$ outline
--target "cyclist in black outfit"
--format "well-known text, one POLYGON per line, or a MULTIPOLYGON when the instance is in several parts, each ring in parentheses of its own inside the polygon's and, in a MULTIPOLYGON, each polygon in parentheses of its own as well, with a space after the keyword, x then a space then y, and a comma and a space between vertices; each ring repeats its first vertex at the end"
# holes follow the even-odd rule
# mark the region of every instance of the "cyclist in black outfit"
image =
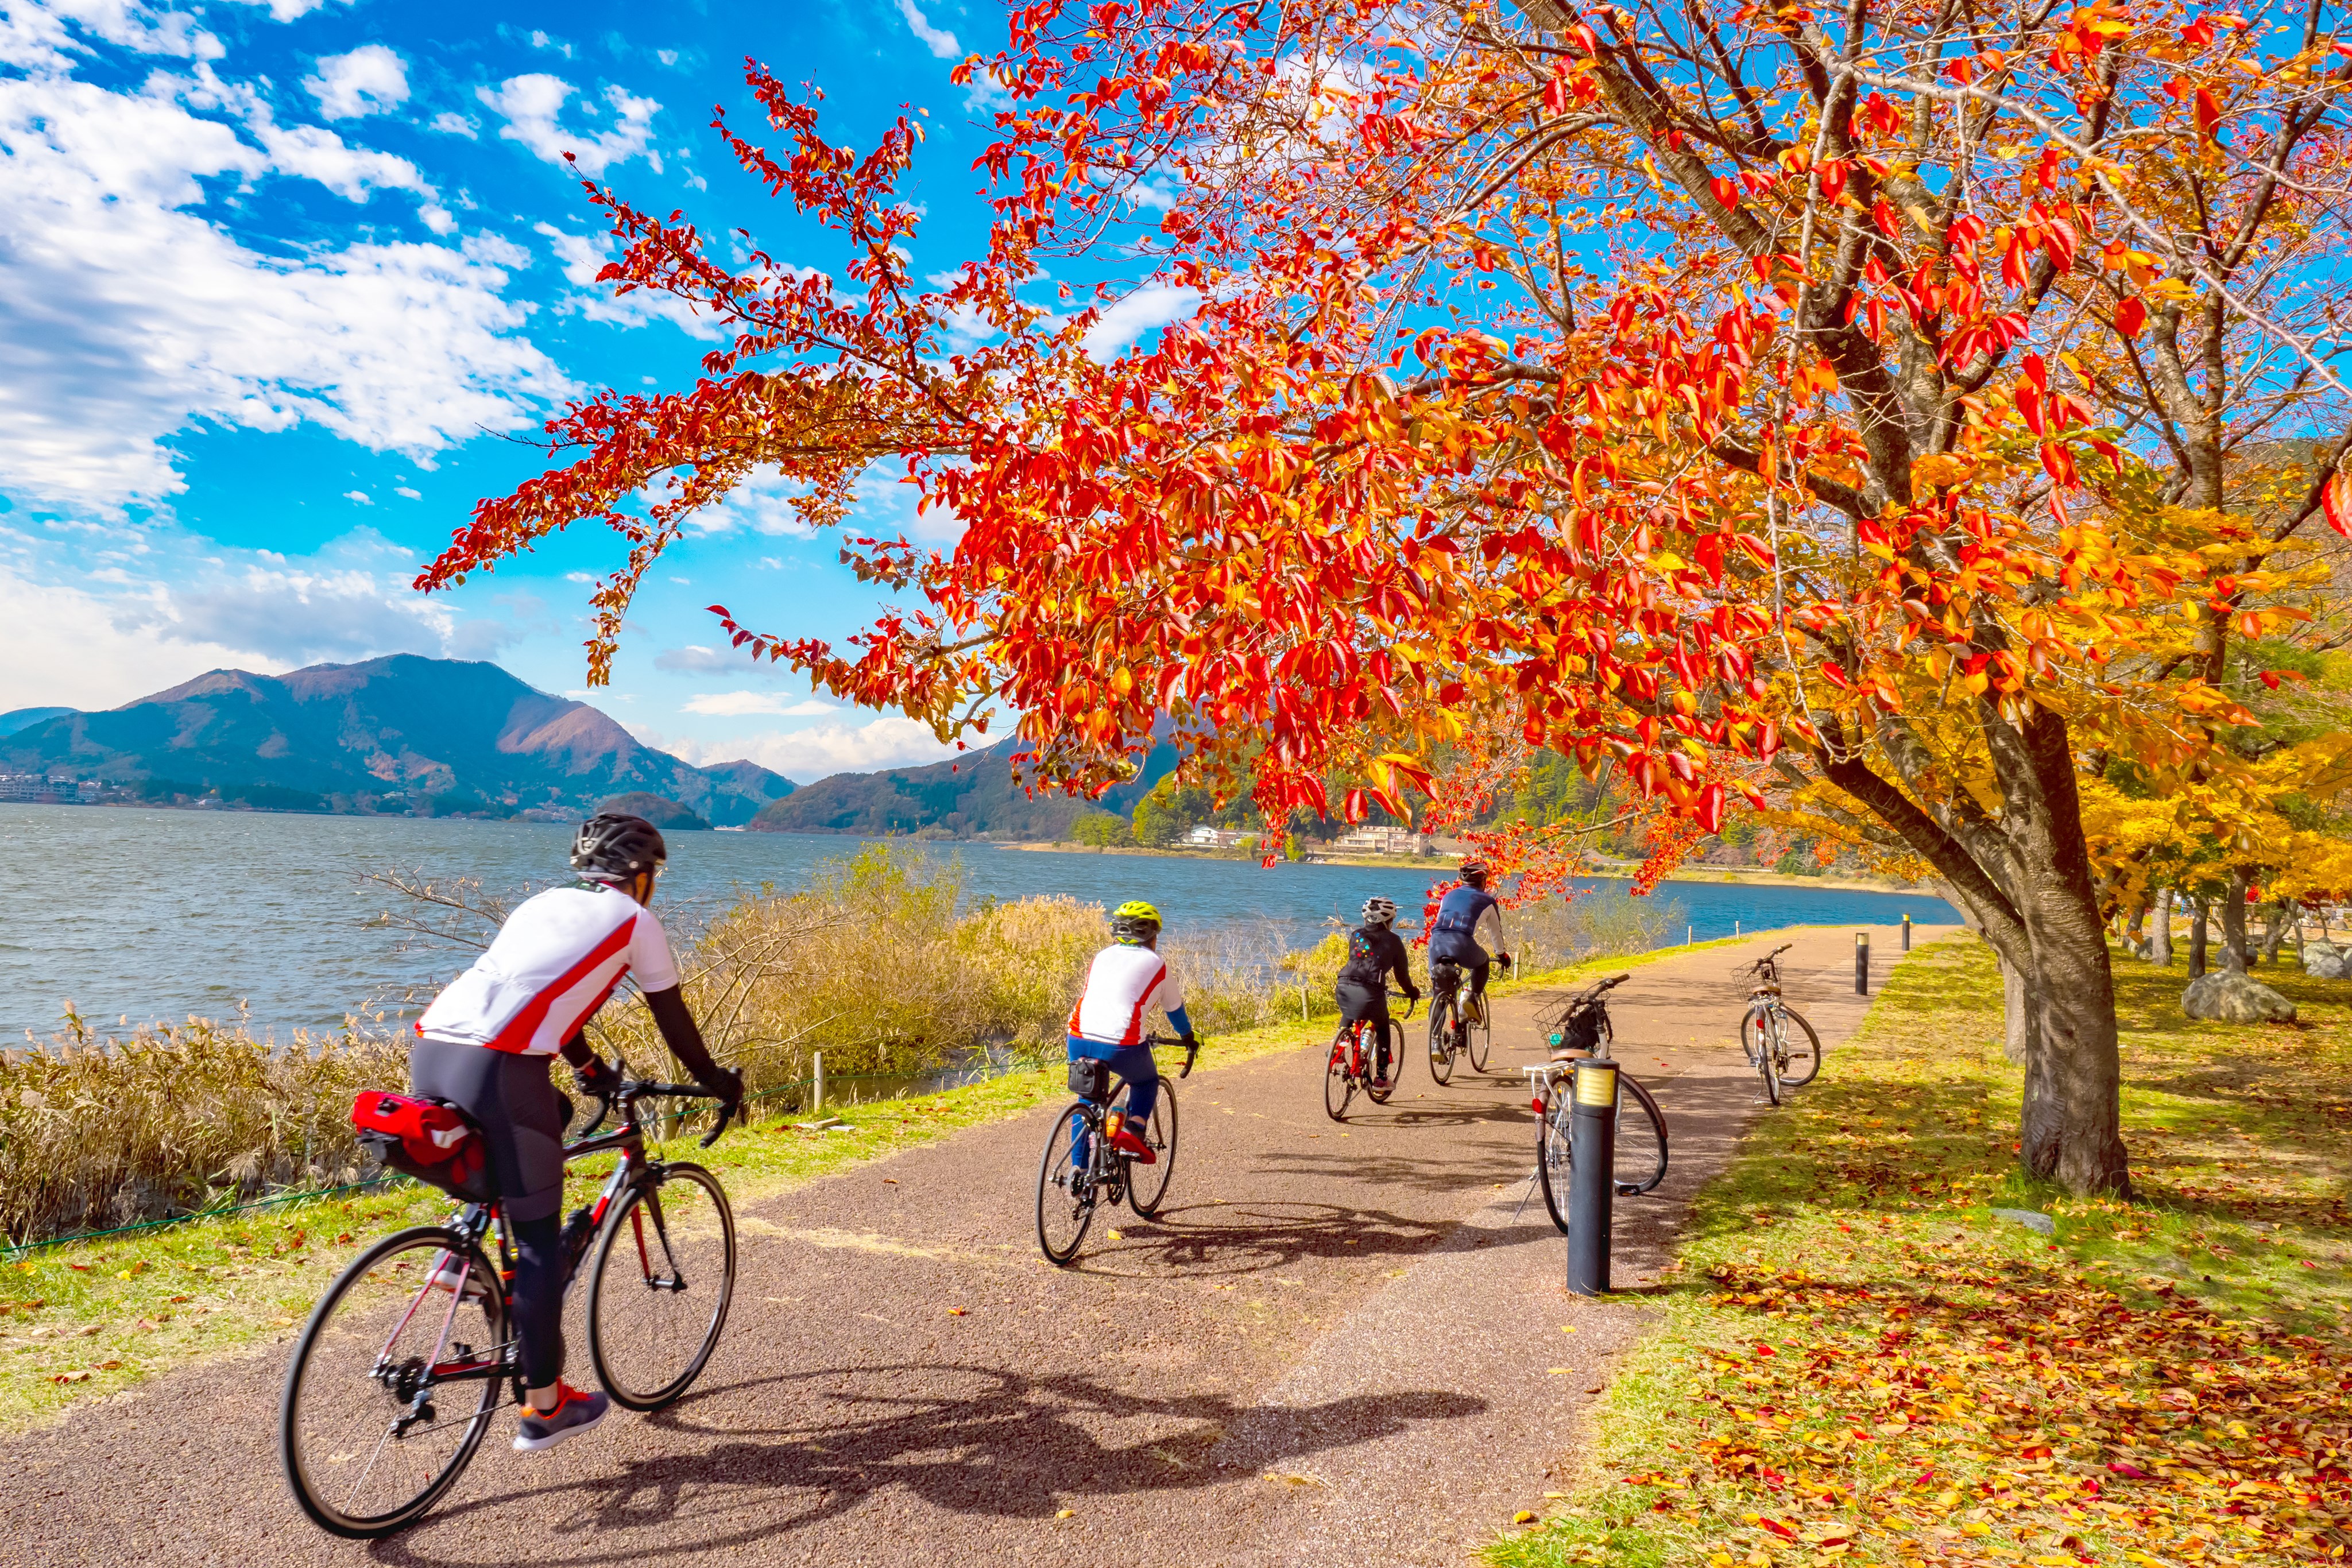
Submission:
POLYGON ((1348 956, 1339 975, 1335 989, 1343 1021, 1370 1020, 1373 1023, 1375 1082, 1384 1084, 1391 1073, 1387 980, 1393 974, 1398 988, 1409 998, 1417 1000, 1422 994, 1412 979, 1406 946, 1392 928, 1398 907, 1392 900, 1373 896, 1362 907, 1362 925, 1349 933, 1348 956))

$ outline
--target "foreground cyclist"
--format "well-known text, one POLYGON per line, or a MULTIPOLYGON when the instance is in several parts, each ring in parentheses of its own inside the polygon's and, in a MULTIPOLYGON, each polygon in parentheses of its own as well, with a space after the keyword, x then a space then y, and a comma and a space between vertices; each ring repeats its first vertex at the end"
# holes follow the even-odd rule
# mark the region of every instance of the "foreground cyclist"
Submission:
POLYGON ((1157 1156, 1136 1129, 1148 1126, 1160 1092, 1160 1078, 1143 1022, 1148 1012, 1163 1012, 1187 1050, 1198 1051, 1178 980, 1155 950, 1162 922, 1155 905, 1136 899, 1120 904, 1110 920, 1113 942, 1092 960, 1084 991, 1072 1011, 1067 1025, 1067 1059, 1102 1061, 1129 1085, 1125 1116, 1114 1112, 1107 1123, 1112 1145, 1142 1164, 1156 1163, 1157 1156))
POLYGON ((1335 990, 1344 1024, 1369 1019, 1373 1025, 1374 1085, 1384 1088, 1391 1071, 1402 1065, 1391 1061, 1387 979, 1393 974, 1399 991, 1416 1002, 1421 995, 1412 977, 1406 947, 1393 927, 1398 910, 1394 901, 1375 895, 1362 904, 1360 927, 1349 932, 1347 958, 1337 977, 1335 990))
POLYGON ((701 1084, 740 1102, 741 1075, 714 1064, 680 993, 677 971, 664 929, 647 906, 667 851, 659 831, 640 817, 602 813, 580 827, 570 859, 581 880, 535 895, 513 911, 483 956, 438 996, 416 1022, 410 1068, 413 1092, 455 1102, 479 1124, 518 1249, 511 1296, 527 1402, 513 1447, 528 1452, 549 1448, 603 1420, 610 1403, 604 1393, 583 1393, 560 1380, 565 1354, 561 1325, 567 1257, 560 1223, 565 1106, 550 1078, 551 1058, 560 1050, 586 1092, 603 1095, 620 1082, 618 1071, 596 1056, 580 1032, 625 977, 634 976, 668 1048, 701 1084))
POLYGON ((1443 896, 1433 925, 1429 947, 1433 964, 1447 960, 1470 972, 1473 996, 1483 997, 1488 982, 1490 962, 1511 966, 1511 956, 1501 948, 1504 939, 1498 901, 1486 891, 1490 872, 1485 862, 1473 859, 1463 862, 1457 871, 1460 884, 1443 896))

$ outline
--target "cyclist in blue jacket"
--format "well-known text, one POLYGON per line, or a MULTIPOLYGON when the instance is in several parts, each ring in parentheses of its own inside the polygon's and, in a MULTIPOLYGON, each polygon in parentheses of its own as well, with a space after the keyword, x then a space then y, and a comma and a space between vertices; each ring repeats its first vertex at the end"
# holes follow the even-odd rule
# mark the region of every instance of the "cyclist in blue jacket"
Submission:
POLYGON ((1497 900, 1486 891, 1491 872, 1484 862, 1474 859, 1463 862, 1458 870, 1460 884, 1444 895, 1432 925, 1430 950, 1432 963, 1451 962, 1470 972, 1473 996, 1483 997, 1488 981, 1490 962, 1498 962, 1507 967, 1513 959, 1502 946, 1504 937, 1497 900))

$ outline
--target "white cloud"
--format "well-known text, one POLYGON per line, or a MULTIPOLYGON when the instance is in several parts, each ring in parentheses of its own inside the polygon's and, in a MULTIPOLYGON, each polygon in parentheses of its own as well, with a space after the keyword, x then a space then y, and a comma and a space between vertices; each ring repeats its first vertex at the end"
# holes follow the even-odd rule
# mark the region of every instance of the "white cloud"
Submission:
POLYGON ((460 136, 469 140, 478 140, 478 131, 473 122, 459 114, 450 111, 443 111, 431 123, 431 128, 439 132, 460 136))
POLYGON ((740 716, 761 714, 786 716, 814 716, 839 711, 838 706, 814 699, 789 701, 782 695, 748 691, 699 695, 689 699, 684 706, 687 712, 712 716, 740 716))
POLYGON ((949 59, 960 57, 962 52, 954 33, 933 26, 913 0, 898 0, 898 6, 910 31, 937 58, 949 59))
POLYGON ((354 489, 344 494, 344 498, 363 506, 373 506, 372 497, 364 491, 354 489))
POLYGON ((416 595, 401 578, 352 568, 256 567, 189 583, 156 584, 146 593, 118 602, 112 617, 118 631, 152 633, 171 641, 235 648, 284 664, 362 659, 397 651, 442 655, 461 626, 445 603, 416 595))
POLYGON ((652 117, 661 107, 655 99, 635 97, 618 86, 608 86, 604 95, 615 122, 611 130, 593 135, 566 130, 558 120, 568 99, 578 89, 564 79, 542 72, 508 78, 495 91, 488 87, 477 89, 477 98, 508 122, 499 131, 500 138, 514 141, 545 162, 565 166, 568 152, 580 172, 593 178, 601 177, 611 165, 643 153, 656 173, 662 167, 658 153, 648 151, 652 117))
POLYGON ((418 500, 422 499, 421 492, 412 487, 404 486, 395 486, 394 493, 405 498, 413 500, 418 500))
POLYGON ((272 171, 313 181, 349 201, 364 204, 374 188, 405 190, 431 198, 432 191, 415 166, 398 156, 349 146, 333 131, 313 126, 279 127, 264 123, 255 131, 269 155, 272 171))
POLYGON ((840 772, 860 772, 931 763, 964 755, 938 741, 926 725, 901 716, 884 714, 860 726, 831 721, 788 733, 773 731, 712 741, 667 737, 632 727, 638 738, 699 765, 740 758, 749 759, 803 784, 840 772))
POLYGON ((404 62, 395 51, 382 44, 367 44, 341 56, 323 57, 317 61, 317 75, 303 78, 302 86, 318 99, 322 113, 331 120, 391 112, 406 100, 410 92, 404 62))
MULTIPOLYGON (((266 7, 269 12, 272 19, 280 23, 290 22, 325 6, 331 0, 233 0, 233 3, 266 7)), ((351 4, 353 0, 339 0, 343 4, 351 4)))
POLYGON ((529 43, 532 48, 557 53, 568 59, 573 56, 574 50, 571 43, 554 38, 542 30, 533 30, 529 36, 529 43))
POLYGON ((218 37, 196 25, 196 17, 188 12, 155 9, 136 0, 16 0, 0 9, 0 63, 33 71, 58 72, 70 69, 78 56, 90 52, 75 32, 144 56, 202 59, 219 58, 226 52, 218 37))
POLYGON ((612 256, 613 245, 609 235, 590 236, 568 233, 547 223, 538 223, 533 231, 548 238, 566 280, 579 287, 558 304, 557 313, 624 327, 636 327, 665 320, 698 340, 716 340, 726 335, 713 318, 697 311, 688 301, 665 291, 640 288, 616 296, 609 286, 596 282, 598 273, 612 256))
POLYGON ((1189 318, 1198 309, 1202 298, 1195 288, 1149 283, 1108 305, 1083 338, 1083 347, 1097 362, 1106 362, 1119 356, 1148 333, 1189 318))
POLYGON ((7 670, 7 706, 67 706, 87 708, 109 708, 181 683, 218 666, 237 665, 267 674, 292 667, 285 663, 255 658, 243 648, 169 636, 151 626, 116 624, 109 601, 74 585, 37 581, 0 566, 0 600, 9 610, 0 620, 0 667, 7 670))
POLYGON ((181 490, 170 435, 196 424, 282 430, 308 422, 372 448, 399 450, 417 459, 480 433, 527 426, 539 403, 573 390, 558 367, 520 334, 529 308, 503 298, 509 272, 526 254, 486 235, 461 246, 368 242, 291 256, 260 254, 195 211, 208 201, 202 179, 253 181, 274 172, 310 178, 356 200, 383 186, 425 187, 405 161, 346 146, 330 131, 272 126, 249 89, 221 81, 202 65, 196 76, 121 94, 55 75, 0 81, 0 486, 46 501, 100 511, 181 490), (245 142, 231 126, 189 111, 215 105, 245 114, 263 146, 245 142))

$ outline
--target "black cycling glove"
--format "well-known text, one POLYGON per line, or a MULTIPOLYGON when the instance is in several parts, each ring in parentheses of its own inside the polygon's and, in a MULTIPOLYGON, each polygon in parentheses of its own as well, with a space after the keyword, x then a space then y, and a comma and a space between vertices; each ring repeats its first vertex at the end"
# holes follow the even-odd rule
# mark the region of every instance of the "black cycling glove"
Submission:
POLYGON ((623 1077, 614 1066, 599 1057, 592 1056, 586 1063, 575 1067, 575 1080, 583 1092, 602 1099, 609 1098, 618 1089, 623 1077))

